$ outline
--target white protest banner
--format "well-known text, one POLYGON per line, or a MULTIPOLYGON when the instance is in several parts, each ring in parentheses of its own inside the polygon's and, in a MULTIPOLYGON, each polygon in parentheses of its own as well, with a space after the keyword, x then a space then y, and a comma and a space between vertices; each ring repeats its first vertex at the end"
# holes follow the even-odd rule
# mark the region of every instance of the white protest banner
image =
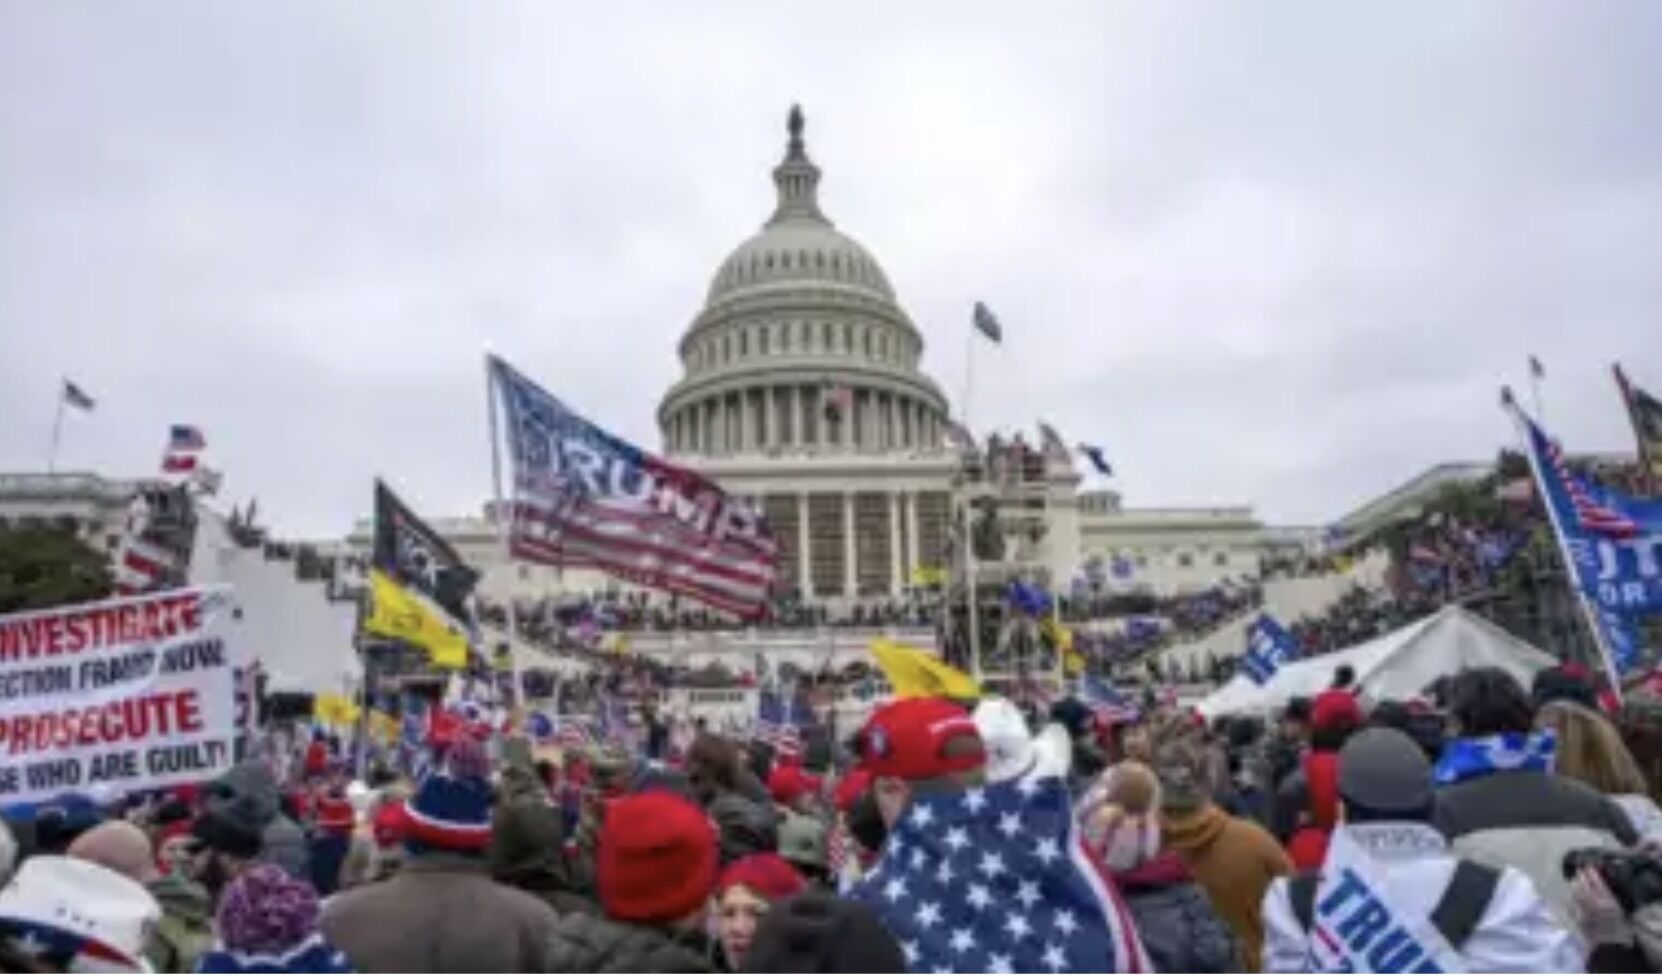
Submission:
POLYGON ((1321 872, 1321 881, 1316 893, 1309 945, 1308 972, 1335 973, 1465 973, 1465 960, 1450 946, 1427 917, 1423 892, 1413 894, 1403 890, 1406 880, 1392 877, 1344 827, 1333 832, 1321 872))
POLYGON ((214 777, 232 766, 236 708, 231 649, 226 645, 234 606, 229 587, 190 589, 0 616, 0 807, 98 788, 120 792, 194 782, 214 777))

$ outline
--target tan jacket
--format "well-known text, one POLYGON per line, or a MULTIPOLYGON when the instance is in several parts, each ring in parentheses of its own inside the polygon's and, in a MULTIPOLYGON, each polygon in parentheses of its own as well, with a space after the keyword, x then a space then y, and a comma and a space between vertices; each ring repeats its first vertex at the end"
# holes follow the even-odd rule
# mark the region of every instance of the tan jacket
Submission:
POLYGON ((322 923, 323 931, 360 972, 523 972, 540 970, 546 944, 559 918, 547 904, 529 894, 491 880, 483 860, 452 855, 426 854, 410 857, 395 877, 338 894, 325 905, 322 923))

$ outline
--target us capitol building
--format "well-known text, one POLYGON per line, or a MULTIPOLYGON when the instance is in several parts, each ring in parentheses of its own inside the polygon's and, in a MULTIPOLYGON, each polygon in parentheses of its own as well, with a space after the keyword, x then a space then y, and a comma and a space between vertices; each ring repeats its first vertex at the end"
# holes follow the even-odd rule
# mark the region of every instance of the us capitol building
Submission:
MULTIPOLYGON (((901 305, 885 270, 865 247, 837 227, 821 205, 821 171, 809 155, 802 113, 792 107, 784 156, 772 172, 777 204, 760 229, 723 259, 677 348, 683 374, 663 395, 656 410, 664 454, 749 499, 764 513, 782 547, 781 583, 803 599, 835 607, 902 596, 912 584, 945 572, 959 501, 998 472, 971 469, 966 483, 966 456, 951 436, 951 408, 941 386, 922 369, 926 338, 901 305)), ((1113 491, 1080 491, 1081 478, 1067 454, 1033 447, 1017 478, 1004 471, 996 495, 1008 559, 1022 566, 1024 575, 1061 586, 1113 564, 1121 570, 1113 582, 1171 593, 1257 573, 1259 557, 1283 536, 1268 534, 1249 507, 1126 509, 1113 491)), ((525 566, 505 567, 490 525, 482 519, 442 520, 440 525, 485 572, 485 590, 531 597, 555 592, 629 588, 595 574, 525 566)), ((947 328, 971 328, 967 295, 964 320, 947 328)))

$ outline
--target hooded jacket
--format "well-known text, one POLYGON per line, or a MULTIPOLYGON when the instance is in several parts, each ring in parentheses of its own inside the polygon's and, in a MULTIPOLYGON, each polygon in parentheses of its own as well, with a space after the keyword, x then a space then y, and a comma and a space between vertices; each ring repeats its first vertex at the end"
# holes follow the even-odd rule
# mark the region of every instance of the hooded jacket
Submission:
POLYGON ((234 766, 214 783, 212 792, 224 793, 224 800, 215 800, 211 794, 208 803, 242 800, 263 824, 261 859, 280 866, 293 877, 311 882, 309 851, 305 835, 299 826, 282 813, 278 785, 274 774, 263 761, 249 760, 234 766))
POLYGON ((623 923, 605 918, 580 914, 563 917, 548 938, 543 966, 545 972, 560 973, 705 973, 717 971, 708 946, 700 945, 694 936, 678 937, 669 930, 623 923))
POLYGON ((1167 849, 1181 856, 1220 918, 1229 926, 1240 947, 1241 961, 1247 971, 1257 971, 1263 940, 1262 901, 1272 879, 1291 873, 1292 865, 1286 853, 1265 830, 1249 820, 1230 816, 1209 802, 1196 810, 1182 813, 1168 812, 1162 818, 1162 834, 1167 849))
POLYGON ((531 764, 528 746, 523 739, 509 738, 505 746, 500 800, 493 813, 489 860, 490 872, 494 880, 530 893, 560 912, 595 912, 592 881, 581 859, 567 850, 562 813, 552 805, 531 764))
POLYGON ((1115 881, 1135 921, 1138 933, 1158 973, 1190 972, 1211 973, 1235 972, 1240 968, 1235 941, 1228 927, 1223 923, 1179 855, 1168 851, 1132 870, 1114 874, 1115 881))
POLYGON ((204 888, 182 877, 168 874, 147 882, 145 887, 161 907, 162 915, 151 932, 145 950, 145 957, 157 972, 192 972, 199 956, 213 948, 214 936, 212 908, 209 896, 204 888))
POLYGON ((1639 839, 1625 814, 1613 801, 1576 781, 1547 772, 1505 769, 1438 788, 1433 824, 1447 837, 1458 854, 1495 867, 1514 867, 1527 875, 1561 921, 1572 925, 1569 885, 1561 870, 1565 853, 1580 848, 1612 848, 1632 846, 1639 839))
MULTIPOLYGON (((1515 868, 1501 868, 1501 877, 1478 923, 1458 950, 1469 972, 1582 972, 1585 956, 1577 940, 1558 922, 1529 879, 1515 868)), ((1391 907, 1403 915, 1428 920, 1447 888, 1458 861, 1440 834, 1428 825, 1403 820, 1348 825, 1340 828, 1382 865, 1387 876, 1406 882, 1398 888, 1406 897, 1391 907)), ((1267 972, 1292 973, 1309 971, 1309 938, 1292 907, 1287 880, 1277 879, 1266 896, 1263 909, 1266 932, 1264 967, 1267 972)))

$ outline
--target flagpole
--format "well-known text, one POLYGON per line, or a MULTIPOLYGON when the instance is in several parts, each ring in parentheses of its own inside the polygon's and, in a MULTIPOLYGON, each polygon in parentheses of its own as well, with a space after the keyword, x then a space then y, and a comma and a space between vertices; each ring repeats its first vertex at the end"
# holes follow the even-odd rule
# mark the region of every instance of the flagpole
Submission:
POLYGON ((1623 700, 1622 682, 1616 671, 1610 650, 1606 645, 1600 623, 1580 582, 1578 569, 1567 544, 1567 539, 1547 487, 1526 422, 1518 409, 1509 389, 1503 387, 1503 405, 1508 409, 1524 438, 1524 453, 1529 462, 1540 501, 1547 513, 1560 554, 1565 566, 1567 582, 1577 597, 1614 695, 1619 703, 1623 700))
POLYGON ((55 474, 56 459, 58 454, 60 440, 62 420, 64 414, 65 396, 60 388, 52 431, 48 467, 48 475, 55 474))
POLYGON ((1547 423, 1542 400, 1541 381, 1544 371, 1538 358, 1530 356, 1530 370, 1533 406, 1535 415, 1543 425, 1547 423))
POLYGON ((517 597, 514 591, 512 567, 513 559, 509 536, 509 520, 505 518, 501 468, 500 447, 499 400, 496 389, 496 379, 492 364, 493 357, 487 351, 487 416, 490 441, 494 503, 492 512, 506 564, 510 570, 506 605, 508 638, 507 645, 512 683, 512 727, 518 730, 522 711, 523 688, 514 644, 517 638, 517 597))
MULTIPOLYGON (((979 684, 983 677, 981 664, 976 561, 973 545, 973 533, 971 511, 972 487, 967 476, 964 480, 964 497, 962 518, 965 574, 967 635, 971 674, 979 684)), ((970 435, 970 449, 979 453, 979 447, 971 426, 976 328, 972 327, 967 333, 964 392, 961 409, 965 431, 970 435)))
POLYGON ((1624 406, 1635 434, 1637 447, 1637 457, 1643 470, 1647 493, 1655 495, 1662 486, 1655 472, 1654 461, 1649 455, 1648 445, 1639 418, 1631 385, 1619 363, 1612 363, 1612 370, 1623 400, 1624 406))

